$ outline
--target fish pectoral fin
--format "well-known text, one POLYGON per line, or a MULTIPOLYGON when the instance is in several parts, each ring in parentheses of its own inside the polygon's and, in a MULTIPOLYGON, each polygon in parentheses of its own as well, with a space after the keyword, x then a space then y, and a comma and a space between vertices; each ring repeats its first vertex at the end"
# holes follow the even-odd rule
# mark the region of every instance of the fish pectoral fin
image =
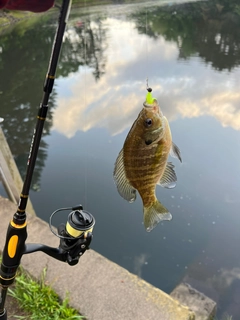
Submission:
POLYGON ((160 222, 166 220, 170 221, 172 218, 172 216, 170 212, 156 199, 156 200, 152 206, 150 207, 144 207, 144 225, 146 229, 147 232, 149 232, 160 222))
POLYGON ((113 175, 115 183, 117 187, 119 194, 126 200, 130 202, 131 202, 135 201, 136 197, 136 189, 132 187, 127 178, 125 172, 123 158, 123 149, 122 149, 119 154, 116 160, 115 165, 114 171, 113 175))
POLYGON ((172 142, 171 150, 170 151, 170 155, 175 158, 177 158, 181 161, 179 162, 182 162, 180 149, 177 147, 177 145, 172 142))
POLYGON ((176 185, 177 178, 176 174, 174 170, 174 165, 170 162, 167 163, 164 173, 160 180, 157 184, 163 187, 168 188, 174 188, 176 185))

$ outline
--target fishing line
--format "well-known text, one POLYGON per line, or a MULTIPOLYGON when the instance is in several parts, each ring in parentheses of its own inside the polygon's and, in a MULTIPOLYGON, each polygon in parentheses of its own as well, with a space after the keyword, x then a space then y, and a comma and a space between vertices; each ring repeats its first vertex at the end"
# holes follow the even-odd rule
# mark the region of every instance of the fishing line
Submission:
POLYGON ((148 42, 148 36, 147 38, 148 34, 148 10, 146 6, 145 22, 145 26, 146 40, 146 77, 147 75, 146 80, 146 85, 148 89, 148 74, 149 58, 148 42))
POLYGON ((149 22, 148 15, 148 9, 146 6, 145 17, 145 25, 146 41, 146 76, 147 74, 146 81, 146 88, 149 93, 149 89, 151 90, 150 93, 152 90, 149 86, 149 77, 148 73, 150 65, 149 58, 149 53, 148 36, 148 26, 149 22))

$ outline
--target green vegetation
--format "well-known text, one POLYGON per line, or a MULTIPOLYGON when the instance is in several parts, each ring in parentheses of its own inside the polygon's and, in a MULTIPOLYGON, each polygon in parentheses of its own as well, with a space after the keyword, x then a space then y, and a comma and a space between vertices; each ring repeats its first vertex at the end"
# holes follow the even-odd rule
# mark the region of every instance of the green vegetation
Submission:
POLYGON ((16 281, 13 289, 9 289, 9 295, 16 299, 18 302, 20 307, 30 315, 28 316, 14 316, 18 319, 33 320, 60 320, 74 320, 87 319, 84 317, 79 315, 77 311, 68 305, 69 301, 68 296, 61 302, 58 296, 50 286, 45 283, 46 270, 44 269, 42 276, 41 281, 36 281, 25 272, 21 271, 19 275, 16 277, 16 281))
POLYGON ((24 19, 32 17, 37 15, 31 12, 19 11, 11 11, 7 10, 3 9, 5 10, 0 10, 0 18, 1 34, 4 30, 4 26, 8 26, 24 19))

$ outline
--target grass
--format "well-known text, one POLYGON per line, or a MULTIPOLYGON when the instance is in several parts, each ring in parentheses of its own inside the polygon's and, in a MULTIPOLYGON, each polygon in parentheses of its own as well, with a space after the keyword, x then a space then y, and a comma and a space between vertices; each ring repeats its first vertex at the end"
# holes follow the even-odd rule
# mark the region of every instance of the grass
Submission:
POLYGON ((41 281, 36 281, 29 275, 25 272, 21 270, 19 275, 16 278, 14 287, 11 290, 9 287, 9 295, 16 299, 20 307, 30 315, 28 316, 14 316, 18 319, 31 320, 60 320, 82 320, 86 318, 78 314, 78 312, 74 309, 69 306, 69 300, 67 296, 62 302, 58 296, 52 288, 45 283, 46 270, 44 269, 42 276, 41 281))

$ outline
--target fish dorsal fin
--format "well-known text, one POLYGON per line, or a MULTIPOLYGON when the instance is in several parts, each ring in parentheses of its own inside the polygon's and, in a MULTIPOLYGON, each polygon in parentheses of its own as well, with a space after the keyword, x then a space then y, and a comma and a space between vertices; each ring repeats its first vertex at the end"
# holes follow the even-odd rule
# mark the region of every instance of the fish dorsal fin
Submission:
POLYGON ((163 174, 163 175, 158 183, 161 186, 167 188, 174 188, 176 185, 177 178, 176 174, 174 170, 174 165, 170 162, 167 163, 164 173, 163 174))
POLYGON ((119 194, 126 200, 130 202, 131 202, 135 201, 136 197, 136 189, 133 188, 130 184, 126 176, 123 159, 123 149, 122 149, 119 154, 116 160, 115 165, 114 171, 113 175, 115 183, 117 187, 119 194))
POLYGON ((172 146, 170 151, 170 155, 175 158, 177 158, 181 161, 179 162, 182 162, 180 149, 177 147, 177 145, 172 142, 172 146))

